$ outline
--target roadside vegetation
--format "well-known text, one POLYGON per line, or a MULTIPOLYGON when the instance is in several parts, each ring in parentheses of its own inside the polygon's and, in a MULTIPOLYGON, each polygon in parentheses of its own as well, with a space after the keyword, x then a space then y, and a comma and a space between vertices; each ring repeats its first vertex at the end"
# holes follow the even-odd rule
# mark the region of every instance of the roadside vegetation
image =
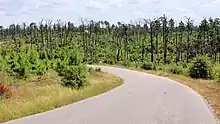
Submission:
POLYGON ((170 78, 177 80, 190 86, 203 95, 216 111, 220 118, 219 100, 220 98, 219 92, 220 76, 220 18, 205 18, 198 24, 194 24, 194 21, 187 17, 184 21, 176 22, 173 18, 168 18, 164 15, 153 20, 147 19, 142 19, 125 23, 119 22, 116 24, 111 24, 107 21, 87 21, 82 19, 80 25, 75 25, 71 22, 63 22, 59 20, 55 22, 49 21, 40 21, 40 23, 33 22, 29 24, 12 24, 7 27, 0 26, 0 39, 1 43, 0 56, 0 69, 3 76, 10 77, 1 81, 0 92, 0 99, 7 99, 12 97, 11 92, 8 87, 18 87, 16 86, 31 84, 25 82, 30 78, 37 77, 41 77, 46 74, 49 70, 53 70, 59 75, 60 79, 59 84, 66 88, 77 90, 90 86, 88 70, 85 65, 88 64, 100 64, 121 65, 127 67, 139 68, 155 74, 159 73, 164 76, 170 76, 170 78))
POLYGON ((0 100, 0 122, 3 122, 11 120, 38 113, 43 112, 50 110, 79 101, 85 99, 89 97, 95 96, 110 90, 122 84, 122 80, 119 78, 111 74, 99 71, 90 71, 88 75, 88 83, 89 85, 83 88, 77 89, 73 89, 63 86, 59 83, 62 79, 57 72, 51 70, 46 73, 40 77, 29 78, 24 81, 22 85, 11 85, 9 86, 5 85, 5 91, 7 96, 8 92, 10 97, 0 100))
MULTIPOLYGON (((84 55, 78 44, 68 37, 63 38, 61 37, 48 37, 52 34, 45 33, 49 36, 44 37, 45 32, 38 34, 36 32, 31 26, 24 29, 18 33, 15 29, 11 30, 11 25, 8 29, 0 29, 0 33, 1 41, 8 41, 1 43, 0 49, 0 122, 6 121, 46 111, 84 99, 92 96, 97 95, 112 89, 118 86, 122 83, 121 79, 107 73, 102 72, 100 68, 91 69, 87 67, 84 55), (36 37, 41 36, 43 37, 36 37)), ((50 28, 45 30, 51 32, 50 28)), ((61 27, 57 26, 58 30, 61 27)))

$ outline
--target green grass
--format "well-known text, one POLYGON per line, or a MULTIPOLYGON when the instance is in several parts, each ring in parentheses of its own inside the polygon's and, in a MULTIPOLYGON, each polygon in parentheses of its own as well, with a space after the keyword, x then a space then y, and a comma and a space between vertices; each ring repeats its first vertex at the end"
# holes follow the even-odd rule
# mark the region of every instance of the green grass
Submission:
POLYGON ((119 78, 111 74, 103 72, 94 72, 90 73, 89 78, 90 85, 82 89, 78 90, 74 90, 61 86, 58 82, 60 81, 60 77, 51 72, 39 79, 35 78, 28 80, 28 83, 24 83, 23 85, 17 86, 12 88, 12 95, 10 99, 5 99, 0 102, 0 122, 3 122, 11 120, 38 113, 47 111, 62 106, 73 103, 74 102, 85 99, 89 97, 95 96, 110 90, 122 84, 122 79, 119 78))

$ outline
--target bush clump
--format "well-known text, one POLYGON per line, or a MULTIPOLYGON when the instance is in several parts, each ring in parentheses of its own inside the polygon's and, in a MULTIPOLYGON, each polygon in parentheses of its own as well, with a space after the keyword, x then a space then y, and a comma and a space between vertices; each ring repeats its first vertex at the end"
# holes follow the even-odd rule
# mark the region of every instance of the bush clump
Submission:
MULTIPOLYGON (((65 47, 58 48, 55 50, 48 49, 42 50, 38 50, 34 47, 30 47, 28 44, 22 46, 18 49, 14 49, 10 48, 10 52, 5 52, 5 54, 4 55, 0 55, 0 72, 5 72, 9 76, 15 78, 20 78, 24 79, 28 78, 32 76, 41 76, 46 73, 49 69, 52 69, 59 73, 59 75, 63 77, 61 85, 66 86, 79 89, 79 88, 84 86, 87 85, 87 76, 88 70, 87 70, 85 65, 83 62, 83 56, 79 49, 76 47, 71 48, 63 46, 65 47)), ((4 87, 0 90, 4 90, 5 88, 4 87)))
POLYGON ((184 74, 184 70, 183 67, 175 65, 176 64, 172 64, 167 67, 168 72, 172 73, 173 74, 184 74))
MULTIPOLYGON (((83 58, 79 51, 76 49, 70 49, 64 48, 62 49, 56 53, 55 54, 56 57, 55 57, 53 65, 52 65, 54 69, 58 72, 61 77, 62 75, 62 80, 61 84, 70 88, 78 89, 87 85, 88 85, 87 76, 88 71, 86 67, 83 63, 83 58)), ((89 71, 91 71, 90 69, 89 71)))
POLYGON ((161 64, 158 64, 154 65, 154 68, 155 70, 164 71, 165 67, 165 66, 161 64))
POLYGON ((191 62, 191 66, 189 68, 189 76, 193 78, 197 78, 210 79, 212 78, 212 71, 210 58, 206 56, 200 56, 196 58, 191 62))
POLYGON ((14 51, 13 51, 10 53, 9 53, 4 57, 5 59, 3 63, 5 64, 5 70, 12 76, 17 76, 21 78, 26 78, 30 76, 31 75, 43 75, 48 69, 49 68, 46 60, 42 59, 39 58, 39 54, 36 50, 32 49, 33 50, 28 49, 26 53, 26 51, 19 51, 19 53, 17 53, 14 51))
POLYGON ((150 70, 154 70, 154 68, 155 68, 153 63, 151 62, 146 62, 142 64, 141 68, 143 69, 150 70))
POLYGON ((64 71, 63 73, 64 75, 62 79, 62 85, 72 88, 78 89, 87 85, 88 85, 87 74, 88 76, 87 71, 87 70, 85 66, 70 66, 66 67, 63 71, 64 71))
POLYGON ((220 64, 216 64, 213 66, 212 73, 212 78, 215 79, 219 84, 220 80, 220 64))

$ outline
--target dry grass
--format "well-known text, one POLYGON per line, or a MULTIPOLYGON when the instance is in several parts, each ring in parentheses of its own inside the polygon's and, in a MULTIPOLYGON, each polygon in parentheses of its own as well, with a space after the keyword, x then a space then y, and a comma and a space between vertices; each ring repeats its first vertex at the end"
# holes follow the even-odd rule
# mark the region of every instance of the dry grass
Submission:
POLYGON ((10 99, 6 99, 2 101, 0 101, 0 122, 4 122, 10 120, 20 118, 25 116, 34 114, 46 111, 65 105, 84 99, 93 96, 97 95, 112 89, 118 86, 122 83, 121 79, 115 76, 108 73, 100 72, 92 72, 94 73, 90 74, 89 79, 91 85, 83 89, 78 90, 74 90, 64 87, 63 87, 57 83, 60 79, 58 76, 54 75, 54 73, 50 73, 47 75, 38 79, 39 78, 31 79, 28 81, 30 82, 20 86, 12 86, 12 96, 10 99))
POLYGON ((210 80, 194 79, 184 76, 180 75, 176 75, 160 71, 151 71, 140 69, 134 69, 136 70, 152 74, 156 75, 161 76, 167 77, 173 80, 177 81, 190 87, 195 91, 197 92, 205 98, 210 105, 214 110, 218 118, 220 118, 220 86, 217 82, 210 80))

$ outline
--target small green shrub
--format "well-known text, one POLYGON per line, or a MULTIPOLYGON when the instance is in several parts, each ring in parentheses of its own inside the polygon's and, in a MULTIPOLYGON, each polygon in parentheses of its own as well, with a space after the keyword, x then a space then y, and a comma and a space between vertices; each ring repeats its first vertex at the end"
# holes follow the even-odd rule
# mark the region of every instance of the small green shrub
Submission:
POLYGON ((185 61, 181 61, 176 64, 179 66, 180 66, 184 68, 188 68, 189 66, 187 62, 185 61))
POLYGON ((218 82, 220 82, 220 64, 215 64, 212 68, 212 75, 213 79, 214 79, 218 82))
POLYGON ((161 70, 159 71, 164 70, 164 66, 160 64, 156 64, 155 66, 154 64, 154 69, 157 70, 161 70))
POLYGON ((0 55, 0 71, 2 71, 7 68, 5 67, 7 66, 5 61, 3 57, 0 55))
POLYGON ((128 61, 126 60, 122 62, 122 65, 127 67, 131 67, 131 63, 128 61))
POLYGON ((168 72, 172 73, 173 74, 184 74, 184 70, 183 67, 175 65, 176 64, 172 64, 167 67, 168 72))
POLYGON ((0 62, 5 65, 5 67, 1 67, 1 71, 3 69, 11 76, 15 76, 21 78, 26 78, 32 75, 42 75, 48 70, 50 65, 48 64, 50 63, 48 60, 44 59, 45 60, 40 59, 39 52, 33 49, 24 49, 24 48, 18 53, 17 53, 14 51, 5 55, 4 59, 5 60, 0 62))
POLYGON ((200 78, 207 79, 211 79, 213 75, 212 74, 211 62, 209 57, 205 56, 200 56, 196 58, 191 62, 191 66, 189 68, 189 76, 193 78, 200 78))
POLYGON ((45 74, 48 69, 49 71, 49 65, 50 67, 49 60, 40 60, 37 66, 37 73, 36 71, 37 75, 41 75, 45 74))
POLYGON ((62 85, 65 86, 69 87, 70 88, 80 89, 80 88, 85 86, 88 85, 87 74, 88 76, 87 71, 87 70, 85 66, 81 65, 79 66, 66 66, 68 67, 64 68, 64 72, 63 75, 64 75, 62 79, 62 85))
POLYGON ((64 68, 65 70, 66 66, 68 66, 67 61, 63 61, 60 59, 56 59, 55 61, 54 59, 53 68, 54 69, 58 72, 60 76, 63 76, 65 72, 64 73, 64 68))
POLYGON ((154 70, 155 68, 153 63, 151 62, 146 62, 142 64, 141 68, 143 69, 150 70, 154 70))

